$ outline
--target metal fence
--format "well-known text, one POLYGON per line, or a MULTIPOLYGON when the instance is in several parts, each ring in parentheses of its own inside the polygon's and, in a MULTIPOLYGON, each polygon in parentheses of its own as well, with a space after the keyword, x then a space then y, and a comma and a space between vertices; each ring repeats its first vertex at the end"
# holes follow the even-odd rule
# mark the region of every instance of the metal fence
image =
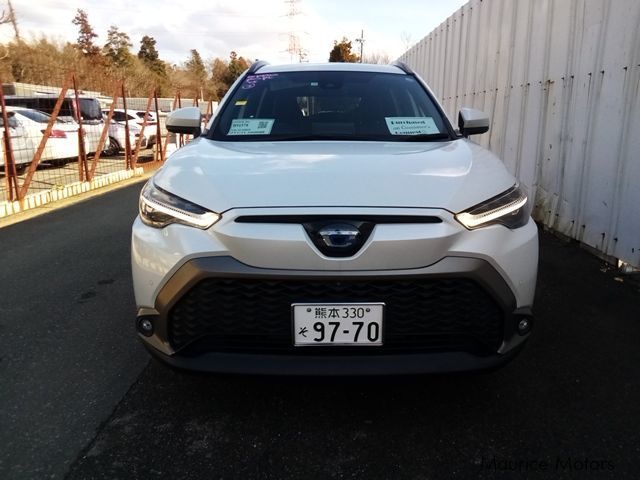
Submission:
POLYGON ((178 89, 172 99, 158 98, 155 89, 151 90, 147 98, 132 98, 127 95, 126 81, 119 79, 97 79, 78 78, 74 72, 51 72, 49 85, 2 84, 0 95, 0 174, 4 177, 0 183, 0 216, 71 195, 130 177, 141 166, 157 168, 175 148, 184 144, 188 139, 181 134, 176 138, 165 130, 164 123, 168 111, 184 106, 199 106, 206 118, 211 115, 215 106, 214 102, 197 99, 182 99, 178 89))
POLYGON ((461 106, 479 108, 492 116, 492 129, 476 140, 502 157, 509 169, 528 185, 535 196, 535 218, 549 227, 578 240, 605 254, 640 266, 640 27, 640 2, 631 0, 472 0, 400 57, 420 74, 440 97, 450 117, 455 120, 461 106))

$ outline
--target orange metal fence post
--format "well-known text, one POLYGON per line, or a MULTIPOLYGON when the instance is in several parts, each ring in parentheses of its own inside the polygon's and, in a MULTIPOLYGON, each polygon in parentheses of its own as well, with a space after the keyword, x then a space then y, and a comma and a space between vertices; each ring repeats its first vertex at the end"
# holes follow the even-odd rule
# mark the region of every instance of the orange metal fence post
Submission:
MULTIPOLYGON (((180 147, 184 146, 184 136, 183 134, 179 134, 179 141, 177 146, 180 147)), ((181 101, 181 94, 179 89, 177 93, 177 98, 178 108, 182 108, 181 101)))
POLYGON ((74 73, 73 78, 73 86, 75 98, 75 107, 77 119, 79 126, 78 134, 79 144, 79 152, 78 156, 79 164, 79 179, 81 182, 86 180, 89 174, 86 155, 85 140, 84 138, 85 134, 83 127, 82 118, 81 105, 78 93, 76 78, 74 73))
POLYGON ((4 143, 5 163, 5 175, 7 182, 8 197, 10 201, 18 200, 22 201, 18 186, 17 174, 11 140, 10 129, 4 95, 1 87, 0 90, 0 101, 2 109, 4 143))
POLYGON ((164 157, 163 142, 161 133, 160 122, 160 118, 158 104, 157 89, 154 89, 155 112, 156 116, 156 143, 154 155, 154 161, 160 161, 164 162, 164 157))
MULTIPOLYGON (((165 141, 164 146, 162 153, 163 162, 165 160, 167 156, 166 154, 167 148, 170 132, 167 130, 165 137, 165 141)), ((178 105, 178 100, 179 90, 178 90, 175 95, 172 104, 171 111, 174 111, 176 108, 177 103, 178 105)))
POLYGON ((50 118, 39 145, 35 153, 20 191, 21 198, 25 197, 27 193, 43 154, 48 140, 50 136, 67 93, 73 82, 73 74, 69 74, 65 80, 55 105, 50 115, 50 118))
POLYGON ((129 134, 130 133, 129 126, 126 96, 124 80, 122 83, 122 95, 125 123, 125 155, 126 169, 128 170, 132 168, 131 149, 130 139, 129 134))
POLYGON ((111 121, 113 116, 115 105, 118 99, 119 89, 120 91, 120 85, 117 85, 114 91, 113 100, 110 107, 100 139, 98 145, 97 149, 92 161, 88 179, 89 182, 94 178, 95 172, 110 128, 111 121))
POLYGON ((145 128, 147 124, 147 118, 149 114, 151 106, 152 100, 153 102, 155 91, 155 87, 150 93, 148 99, 144 117, 138 139, 136 143, 136 149, 133 157, 132 168, 136 167, 142 140, 145 128))
POLYGON ((205 127, 208 124, 213 112, 212 100, 208 100, 210 101, 207 101, 207 106, 204 118, 204 122, 205 127))

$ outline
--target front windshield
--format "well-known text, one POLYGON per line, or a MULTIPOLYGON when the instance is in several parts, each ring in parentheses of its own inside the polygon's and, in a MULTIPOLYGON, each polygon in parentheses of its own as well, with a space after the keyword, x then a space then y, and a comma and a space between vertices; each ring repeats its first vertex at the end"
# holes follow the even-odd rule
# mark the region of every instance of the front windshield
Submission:
POLYGON ((47 124, 51 117, 47 114, 37 110, 25 109, 23 110, 17 110, 17 112, 35 122, 40 123, 47 124))
POLYGON ((425 90, 413 76, 390 73, 335 71, 310 71, 259 74, 248 75, 226 104, 210 137, 216 140, 231 141, 260 141, 324 139, 335 140, 382 140, 386 141, 420 139, 450 139, 448 129, 439 111, 425 90))

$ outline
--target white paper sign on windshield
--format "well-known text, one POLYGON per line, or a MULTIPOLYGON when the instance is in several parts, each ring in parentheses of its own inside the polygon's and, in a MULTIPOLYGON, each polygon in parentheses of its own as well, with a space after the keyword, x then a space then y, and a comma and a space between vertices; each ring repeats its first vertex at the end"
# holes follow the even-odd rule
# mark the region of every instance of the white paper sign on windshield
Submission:
POLYGON ((440 133, 440 132, 432 117, 385 117, 388 129, 392 135, 411 135, 434 134, 440 133))
POLYGON ((275 120, 273 119, 233 119, 229 130, 228 135, 266 135, 270 134, 272 128, 275 120))

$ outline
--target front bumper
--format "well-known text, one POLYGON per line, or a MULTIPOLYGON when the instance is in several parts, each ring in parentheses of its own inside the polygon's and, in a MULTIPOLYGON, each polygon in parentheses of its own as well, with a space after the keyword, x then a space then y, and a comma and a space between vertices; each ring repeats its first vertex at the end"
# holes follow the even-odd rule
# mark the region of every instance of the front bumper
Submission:
MULTIPOLYGON (((343 272, 329 271, 281 270, 250 267, 228 256, 194 258, 180 267, 158 293, 154 308, 140 308, 138 314, 138 326, 143 318, 153 324, 153 333, 148 336, 140 333, 140 338, 154 356, 177 368, 217 372, 298 375, 305 374, 328 375, 407 374, 480 370, 495 368, 510 360, 521 348, 528 335, 519 333, 517 327, 519 321, 526 317, 531 324, 531 310, 527 307, 517 306, 514 294, 498 271, 481 258, 446 257, 431 266, 412 270, 343 272), (254 346, 243 352, 242 345, 229 349, 225 348, 225 337, 212 348, 192 349, 201 339, 219 334, 210 327, 218 321, 216 315, 224 316, 225 305, 210 305, 204 310, 187 312, 188 320, 176 329, 174 314, 181 302, 199 286, 211 279, 224 279, 231 281, 284 285, 310 284, 315 285, 356 283, 360 286, 374 284, 379 291, 344 290, 351 296, 346 301, 378 301, 380 294, 398 296, 397 292, 387 292, 380 284, 388 285, 394 282, 428 282, 432 285, 447 281, 447 289, 454 288, 458 280, 466 287, 461 292, 476 292, 478 299, 450 297, 444 307, 439 303, 438 296, 451 295, 445 290, 431 289, 428 294, 435 298, 429 308, 439 313, 436 336, 429 338, 430 325, 420 325, 419 315, 410 315, 415 327, 427 332, 426 344, 417 349, 387 341, 384 347, 370 347, 356 352, 344 347, 326 347, 319 356, 318 350, 291 346, 291 338, 285 338, 291 323, 286 310, 287 304, 309 299, 309 289, 303 291, 299 299, 290 289, 277 307, 280 315, 271 323, 273 331, 265 331, 277 338, 275 353, 267 350, 256 351, 254 346), (471 325, 470 332, 481 338, 482 352, 455 350, 461 339, 440 341, 441 336, 450 339, 464 331, 464 325, 455 324, 456 301, 468 317, 476 317, 469 313, 476 303, 495 307, 494 318, 486 317, 486 322, 496 328, 485 338, 482 309, 477 316, 481 324, 471 325), (442 324, 442 318, 449 318, 449 327, 442 324)), ((231 317, 222 329, 237 325, 249 327, 250 319, 231 317)), ((251 290, 243 300, 250 301, 256 293, 251 290)), ((406 319, 396 314, 396 320, 406 324, 406 319)), ((278 295, 276 290, 267 291, 268 296, 278 295)), ((203 298, 206 304, 210 295, 210 289, 203 298)))
POLYGON ((506 353, 485 357, 480 357, 464 352, 452 352, 421 354, 399 354, 391 356, 312 356, 248 354, 208 353, 195 357, 186 357, 178 355, 166 355, 143 341, 148 351, 157 359, 177 369, 216 373, 301 376, 317 375, 328 376, 401 375, 435 374, 453 373, 492 370, 501 367, 513 359, 521 350, 522 344, 506 353))

